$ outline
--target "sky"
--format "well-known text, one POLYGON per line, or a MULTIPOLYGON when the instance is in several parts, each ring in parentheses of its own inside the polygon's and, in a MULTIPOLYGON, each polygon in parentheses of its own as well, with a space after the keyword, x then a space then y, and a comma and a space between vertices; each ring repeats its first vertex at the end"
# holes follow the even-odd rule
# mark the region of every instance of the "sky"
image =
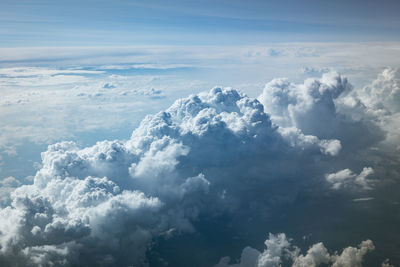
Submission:
POLYGON ((139 44, 168 45, 217 45, 257 44, 266 42, 305 41, 398 41, 399 32, 398 27, 399 20, 398 15, 399 3, 395 0, 373 1, 333 1, 329 2, 312 0, 300 1, 289 0, 281 1, 241 1, 237 0, 199 1, 186 0, 158 1, 87 1, 13 1, 3 0, 0 15, 1 19, 0 33, 2 47, 51 46, 106 46, 139 44))
POLYGON ((399 2, 390 0, 378 1, 249 1, 227 0, 115 1, 15 1, 1 0, 0 5, 0 266, 226 266, 246 267, 307 266, 399 266, 400 180, 400 133, 400 31, 399 2))

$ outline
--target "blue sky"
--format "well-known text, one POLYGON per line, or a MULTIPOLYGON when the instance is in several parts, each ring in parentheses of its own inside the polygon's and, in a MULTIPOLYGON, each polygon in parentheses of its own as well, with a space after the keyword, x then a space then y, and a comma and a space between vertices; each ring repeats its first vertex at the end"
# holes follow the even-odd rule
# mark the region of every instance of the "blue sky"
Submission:
POLYGON ((13 1, 5 0, 0 2, 0 31, 1 47, 28 46, 60 46, 127 45, 148 44, 163 45, 168 44, 201 45, 218 44, 231 45, 255 43, 296 41, 391 41, 398 40, 400 35, 398 10, 400 5, 398 1, 389 0, 379 1, 317 1, 313 0, 301 1, 288 0, 282 1, 228 1, 224 0, 210 1, 175 0, 171 1, 129 1, 125 0, 111 1, 44 1, 13 1))

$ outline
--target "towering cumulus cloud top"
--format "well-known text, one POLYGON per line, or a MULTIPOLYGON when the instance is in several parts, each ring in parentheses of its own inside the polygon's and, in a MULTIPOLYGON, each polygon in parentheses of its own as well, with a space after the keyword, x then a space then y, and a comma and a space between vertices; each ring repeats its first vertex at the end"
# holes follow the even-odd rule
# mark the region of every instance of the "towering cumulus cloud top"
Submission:
MULTIPOLYGON (((178 100, 168 109, 155 115, 147 116, 133 133, 130 139, 125 141, 102 141, 91 147, 80 148, 73 142, 63 142, 52 145, 42 155, 42 168, 36 173, 33 184, 21 186, 11 193, 10 204, 0 211, 0 264, 5 265, 69 265, 140 266, 149 263, 146 256, 154 240, 173 234, 198 232, 197 223, 205 218, 228 218, 233 222, 243 222, 243 218, 257 218, 257 214, 264 214, 271 206, 275 207, 293 200, 297 192, 313 183, 316 177, 326 184, 325 189, 340 188, 344 180, 349 181, 358 176, 347 169, 348 175, 342 179, 339 173, 326 175, 323 162, 339 161, 343 142, 350 143, 350 134, 342 129, 361 129, 370 130, 372 126, 338 113, 337 99, 342 93, 353 90, 346 80, 337 74, 327 74, 322 79, 308 80, 302 85, 293 84, 286 80, 275 80, 269 83, 258 101, 229 88, 214 88, 210 91, 178 100), (315 165, 316 160, 322 164, 315 165)), ((257 258, 258 263, 265 260, 279 262, 276 258, 268 259, 276 252, 246 251, 257 258)), ((313 250, 322 249, 324 262, 339 262, 341 255, 330 256, 324 247, 315 246, 313 250)), ((281 240, 281 246, 289 246, 284 236, 271 236, 268 244, 270 251, 275 241, 281 240)), ((311 258, 308 254, 295 259, 299 266, 311 258)), ((248 226, 238 224, 234 231, 242 231, 248 226)), ((369 137, 364 142, 380 139, 377 137, 369 137)), ((365 175, 362 185, 366 185, 365 175)), ((336 169, 329 172, 341 171, 336 169)))
MULTIPOLYGON (((271 116, 273 121, 283 127, 295 127, 302 130, 306 134, 311 134, 326 139, 339 139, 346 150, 354 151, 356 149, 364 148, 381 140, 384 138, 383 132, 373 123, 367 122, 359 118, 355 119, 350 117, 354 111, 352 108, 347 110, 349 114, 339 111, 349 106, 341 102, 345 96, 352 92, 353 86, 344 78, 335 72, 325 73, 320 79, 312 78, 305 80, 303 84, 296 84, 291 82, 286 79, 274 79, 266 85, 263 92, 259 98, 266 110, 271 116)), ((364 118, 366 110, 365 105, 359 102, 363 108, 359 111, 363 113, 362 118, 364 118)), ((352 97, 351 101, 356 101, 352 97)))

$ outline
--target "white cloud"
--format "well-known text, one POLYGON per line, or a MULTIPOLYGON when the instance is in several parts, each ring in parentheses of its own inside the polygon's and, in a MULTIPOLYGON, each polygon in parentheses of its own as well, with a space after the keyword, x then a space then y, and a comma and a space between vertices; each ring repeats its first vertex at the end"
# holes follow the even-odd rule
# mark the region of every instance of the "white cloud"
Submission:
POLYGON ((342 252, 341 254, 332 256, 333 260, 333 264, 331 265, 334 267, 341 267, 339 266, 348 267, 361 267, 362 265, 363 257, 369 252, 374 250, 376 248, 371 240, 367 240, 360 243, 359 248, 349 247, 345 248, 342 252))
POLYGON ((349 169, 345 169, 337 172, 336 173, 326 174, 325 177, 328 182, 332 184, 332 188, 334 189, 338 189, 344 187, 354 186, 358 186, 363 189, 371 189, 371 184, 375 182, 373 181, 375 180, 367 179, 367 177, 373 174, 374 170, 370 167, 364 167, 362 171, 358 175, 354 173, 350 170, 349 169))
POLYGON ((346 247, 339 255, 336 251, 334 254, 330 254, 325 246, 321 243, 314 244, 310 247, 305 255, 301 254, 299 248, 291 244, 291 242, 287 239, 285 234, 276 234, 278 235, 269 234, 269 238, 265 241, 266 249, 262 252, 259 251, 250 247, 246 247, 243 251, 239 262, 234 264, 229 264, 230 258, 226 257, 222 258, 216 267, 272 267, 280 267, 285 261, 285 266, 302 267, 309 267, 324 266, 328 265, 334 267, 361 267, 365 255, 369 252, 375 249, 373 242, 368 240, 361 242, 358 248, 352 247, 346 247))
MULTIPOLYGON (((52 145, 42 155, 42 167, 36 174, 33 184, 19 187, 11 195, 12 204, 1 210, 0 237, 1 252, 4 257, 25 256, 33 262, 52 261, 59 263, 61 258, 73 264, 76 259, 74 252, 83 250, 79 258, 81 262, 102 261, 118 264, 141 264, 145 259, 145 253, 152 239, 173 228, 185 232, 194 231, 193 221, 202 213, 209 213, 210 202, 219 210, 239 210, 242 203, 242 170, 250 167, 259 168, 260 172, 252 175, 253 182, 262 185, 270 179, 282 179, 280 174, 289 170, 272 170, 265 162, 276 157, 293 164, 293 157, 298 154, 319 155, 323 153, 331 154, 332 149, 326 147, 324 142, 337 144, 302 135, 298 130, 290 134, 294 140, 306 139, 301 142, 288 143, 272 123, 259 102, 231 89, 214 88, 210 91, 178 100, 164 112, 145 118, 128 141, 102 141, 91 147, 81 149, 73 142, 63 142, 52 145), (122 259, 116 255, 122 251, 129 251, 129 257, 122 259), (224 189, 226 193, 226 198, 219 197, 224 189)), ((264 254, 264 262, 274 261, 274 255, 264 254)))
MULTIPOLYGON (((25 48, 0 48, 0 56, 2 97, 0 101, 0 128, 7 126, 22 131, 1 131, 4 136, 1 140, 12 140, 7 145, 5 141, 0 141, 2 148, 27 140, 32 141, 32 137, 23 133, 32 132, 36 133, 35 140, 48 140, 44 143, 77 137, 76 128, 85 133, 95 130, 112 131, 120 125, 140 120, 145 114, 153 113, 169 104, 164 101, 148 103, 148 99, 141 99, 140 96, 151 97, 155 102, 159 96, 181 97, 189 92, 196 92, 201 88, 208 88, 217 84, 234 85, 253 96, 259 93, 259 85, 272 78, 287 75, 296 80, 304 78, 297 72, 303 68, 320 70, 327 66, 349 74, 357 84, 364 84, 384 66, 398 64, 398 49, 395 43, 376 43, 372 44, 348 43, 323 44, 319 43, 276 44, 278 45, 222 47, 125 47, 113 48, 101 47, 25 48), (121 66, 135 69, 142 68, 163 69, 189 67, 199 71, 168 76, 150 75, 141 76, 136 73, 124 74, 124 78, 116 82, 114 71, 122 68, 121 66), (282 51, 278 59, 270 56, 271 49, 282 51), (97 86, 108 84, 115 86, 108 92, 97 86), (68 127, 59 124, 66 120, 68 127), (58 138, 60 133, 57 129, 63 129, 63 134, 58 138), (43 121, 49 122, 45 126, 43 121), (43 134, 39 136, 42 128, 43 134), (98 68, 105 65, 104 69, 98 68)), ((316 133, 310 133, 303 130, 303 134, 316 136, 321 139, 339 139, 320 136, 316 133)), ((386 123, 395 129, 396 123, 386 123)))
POLYGON ((275 79, 267 84, 259 98, 260 102, 264 105, 266 112, 271 115, 272 121, 284 128, 291 127, 295 127, 301 130, 305 134, 318 136, 318 138, 331 139, 338 139, 346 150, 350 150, 353 152, 371 145, 384 138, 383 134, 375 124, 371 121, 356 120, 339 113, 336 102, 341 95, 351 92, 353 88, 346 78, 334 72, 330 72, 323 75, 321 79, 306 79, 303 84, 298 84, 292 83, 286 79, 275 79))
POLYGON ((394 68, 386 68, 379 74, 376 79, 366 86, 353 92, 339 101, 339 107, 340 111, 348 116, 373 121, 380 126, 380 128, 386 132, 386 138, 384 144, 383 143, 385 151, 394 150, 396 149, 400 140, 400 136, 397 129, 400 122, 400 71, 394 68))
MULTIPOLYGON (((371 180, 366 178, 374 172, 371 167, 364 168, 358 175, 349 170, 354 166, 348 160, 354 152, 359 154, 377 144, 383 137, 378 124, 368 116, 352 117, 338 107, 339 100, 348 96, 354 89, 342 76, 335 73, 327 73, 320 79, 308 79, 302 84, 296 84, 284 79, 277 79, 267 84, 259 101, 230 88, 214 88, 210 91, 179 99, 164 111, 144 118, 128 140, 101 141, 90 147, 80 148, 75 142, 62 142, 51 145, 42 154, 42 163, 31 185, 18 186, 11 194, 11 204, 0 210, 0 262, 14 261, 39 265, 49 261, 57 265, 102 263, 106 265, 146 265, 146 255, 154 240, 166 236, 197 231, 196 223, 201 217, 216 218, 222 214, 239 221, 249 217, 240 230, 246 229, 257 216, 270 216, 271 207, 294 202, 299 191, 312 191, 311 195, 320 193, 313 186, 323 183, 327 165, 350 167, 336 173, 327 174, 325 178, 336 189, 344 187, 371 189, 371 180)), ((282 235, 271 235, 266 242, 267 249, 262 253, 248 247, 243 251, 241 264, 245 266, 278 266, 289 259, 299 266, 310 266, 327 263, 339 266, 349 264, 361 264, 364 255, 374 247, 371 241, 365 241, 357 248, 348 247, 340 254, 329 254, 322 243, 315 244, 304 256, 282 235)), ((55 95, 53 108, 59 107, 61 101, 83 105, 86 101, 74 103, 80 97, 101 94, 90 99, 123 98, 121 85, 127 77, 113 76, 93 87, 84 84, 61 93, 39 92, 48 96, 55 95)), ((35 128, 8 126, 10 130, 1 136, 0 141, 7 143, 14 132, 19 132, 33 140, 48 142, 57 134, 63 139, 69 136, 68 128, 56 127, 53 122, 45 141, 35 128)), ((121 122, 107 112, 101 113, 99 120, 113 126, 121 122)), ((87 112, 82 112, 80 125, 86 129, 96 129, 86 117, 87 112)), ((113 102, 105 102, 101 109, 116 111, 120 107, 113 102)), ((96 114, 98 101, 86 109, 96 114)), ((61 118, 57 115, 48 117, 55 121, 61 118)), ((147 109, 153 103, 148 100, 145 104, 147 109)), ((220 263, 228 265, 230 261, 224 260, 220 263)), ((138 89, 141 93, 146 94, 146 89, 138 89)), ((71 118, 65 113, 66 123, 71 118)), ((150 95, 158 93, 150 89, 150 95)), ((123 104, 133 100, 128 98, 123 104)))
POLYGON ((400 112, 400 74, 399 70, 391 68, 385 68, 378 76, 370 85, 366 86, 361 90, 357 92, 359 96, 362 101, 367 107, 375 110, 376 112, 380 110, 384 113, 388 113, 389 112, 393 113, 400 112))
POLYGON ((316 136, 310 135, 305 135, 298 129, 294 127, 290 127, 284 128, 280 127, 278 130, 284 138, 288 140, 292 146, 297 146, 305 148, 307 147, 318 146, 321 152, 328 155, 334 156, 338 155, 342 147, 340 141, 335 139, 327 140, 319 140, 316 136))
POLYGON ((216 266, 217 267, 231 266, 234 267, 276 267, 281 266, 283 258, 288 256, 285 254, 291 254, 289 249, 291 245, 285 234, 282 233, 277 235, 269 234, 269 238, 265 241, 266 249, 262 252, 257 251, 257 250, 250 247, 246 247, 241 254, 241 258, 239 263, 230 265, 229 263, 230 259, 229 257, 223 257, 220 261, 216 266))

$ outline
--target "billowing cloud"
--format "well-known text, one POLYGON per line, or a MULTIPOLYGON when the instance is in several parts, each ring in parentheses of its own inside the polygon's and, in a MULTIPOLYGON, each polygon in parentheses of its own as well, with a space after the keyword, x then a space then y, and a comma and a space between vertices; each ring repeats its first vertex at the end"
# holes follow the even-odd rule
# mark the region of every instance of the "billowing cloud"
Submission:
POLYGON ((340 187, 344 187, 353 185, 361 187, 363 189, 371 189, 370 184, 375 181, 366 179, 368 176, 374 173, 373 169, 370 167, 365 167, 361 172, 361 173, 357 175, 350 170, 349 169, 345 169, 337 172, 336 173, 326 174, 325 177, 328 182, 332 184, 332 188, 335 189, 339 189, 340 187))
POLYGON ((12 204, 1 211, 0 240, 2 255, 18 254, 28 257, 34 262, 56 260, 60 257, 70 263, 77 259, 68 256, 79 250, 81 263, 87 260, 101 262, 140 264, 144 260, 145 252, 153 237, 171 229, 182 231, 194 231, 192 221, 203 212, 208 212, 206 203, 213 203, 215 209, 239 210, 242 200, 241 185, 247 178, 242 176, 241 171, 245 168, 253 168, 257 171, 249 176, 255 184, 261 185, 271 179, 278 179, 279 175, 270 171, 269 175, 262 171, 270 168, 266 162, 279 160, 290 161, 298 153, 319 154, 337 154, 332 146, 337 146, 336 141, 326 141, 303 135, 298 130, 290 133, 291 139, 302 141, 287 143, 287 134, 282 135, 272 123, 259 102, 230 89, 215 88, 209 92, 178 100, 168 110, 146 118, 127 141, 102 141, 91 147, 80 149, 72 142, 64 142, 49 146, 48 150, 42 154, 42 167, 35 176, 33 185, 21 186, 11 194, 12 204), (129 253, 121 260, 120 253, 129 253), (202 199, 204 194, 208 195, 206 200, 202 199), (92 251, 85 251, 89 246, 92 251))
POLYGON ((338 106, 341 112, 356 119, 362 119, 372 121, 379 125, 382 130, 386 132, 385 149, 388 150, 391 148, 397 149, 400 138, 397 128, 400 122, 400 74, 399 70, 392 68, 387 68, 382 71, 372 83, 359 90, 355 90, 339 101, 338 106))
POLYGON ((366 86, 361 90, 356 92, 357 94, 365 105, 376 112, 380 112, 384 114, 391 113, 395 113, 400 112, 399 101, 400 103, 400 74, 399 70, 391 68, 385 68, 371 84, 366 86))
MULTIPOLYGON (((92 146, 82 148, 74 142, 61 142, 51 145, 42 154, 42 165, 34 177, 33 184, 17 186, 10 196, 10 204, 0 210, 0 263, 4 265, 63 265, 146 266, 151 259, 147 256, 153 249, 157 250, 158 241, 181 235, 206 234, 210 231, 205 225, 227 230, 229 236, 252 241, 258 238, 245 236, 250 230, 292 211, 298 212, 291 204, 316 198, 325 200, 340 190, 325 190, 328 184, 336 188, 358 186, 365 189, 372 187, 368 177, 374 172, 367 157, 349 162, 349 158, 355 154, 363 155, 367 149, 378 145, 386 137, 379 123, 365 115, 361 118, 350 116, 339 107, 354 90, 347 79, 336 73, 327 73, 320 79, 308 79, 302 84, 294 84, 285 79, 277 79, 267 84, 259 100, 251 98, 233 89, 216 87, 209 91, 179 99, 166 110, 144 118, 128 140, 101 141, 92 146), (358 175, 350 171, 352 164, 366 166, 358 175)), ((263 253, 249 247, 243 251, 240 266, 278 266, 290 260, 295 266, 316 266, 322 263, 337 266, 360 266, 365 254, 375 248, 371 240, 363 241, 358 248, 348 247, 340 253, 330 254, 322 243, 314 244, 304 256, 283 234, 270 236, 266 243, 267 248, 263 253)), ((211 249, 216 244, 205 240, 203 246, 211 249)), ((101 90, 112 90, 116 86, 110 83, 101 90)), ((310 210, 318 218, 318 209, 312 206, 310 210)), ((153 258, 163 261, 162 256, 152 254, 153 258)), ((227 266, 230 261, 222 260, 220 264, 227 266)), ((214 264, 213 258, 207 264, 214 264)))
POLYGON ((305 134, 311 134, 324 139, 339 139, 343 147, 345 153, 353 153, 359 149, 363 149, 377 143, 385 138, 383 131, 377 125, 371 121, 364 121, 362 117, 357 119, 341 112, 336 102, 345 95, 353 91, 353 88, 347 79, 335 72, 324 73, 321 79, 314 79, 312 78, 305 80, 303 84, 295 84, 286 79, 275 79, 267 84, 259 99, 264 106, 267 113, 270 114, 273 122, 284 128, 289 127, 295 127, 301 130, 305 134))
POLYGON ((290 240, 287 239, 285 234, 281 233, 276 235, 270 233, 268 238, 265 242, 266 249, 262 252, 250 247, 243 249, 239 263, 230 264, 230 257, 223 257, 215 267, 277 267, 281 266, 306 267, 326 266, 327 265, 334 267, 361 267, 365 255, 376 248, 371 240, 364 241, 359 244, 358 248, 354 247, 347 247, 343 249, 341 253, 336 252, 331 255, 323 243, 318 243, 313 245, 308 249, 306 254, 301 254, 301 250, 297 247, 291 244, 290 240))

